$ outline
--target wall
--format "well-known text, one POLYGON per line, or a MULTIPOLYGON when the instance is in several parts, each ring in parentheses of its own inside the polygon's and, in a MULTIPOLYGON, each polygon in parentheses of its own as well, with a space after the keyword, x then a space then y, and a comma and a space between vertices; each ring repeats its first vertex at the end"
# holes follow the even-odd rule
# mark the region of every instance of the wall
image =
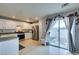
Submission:
POLYGON ((39 38, 41 41, 42 37, 42 20, 39 20, 39 38))
POLYGON ((45 39, 46 27, 46 22, 45 18, 41 19, 39 21, 39 38, 41 42, 41 44, 44 44, 45 43, 45 39))

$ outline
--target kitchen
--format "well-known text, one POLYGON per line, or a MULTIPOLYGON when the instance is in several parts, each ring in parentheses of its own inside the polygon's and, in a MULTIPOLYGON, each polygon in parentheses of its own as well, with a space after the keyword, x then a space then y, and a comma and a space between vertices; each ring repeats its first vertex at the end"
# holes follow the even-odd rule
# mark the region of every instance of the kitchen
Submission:
POLYGON ((71 3, 73 4, 69 3, 50 3, 52 4, 46 3, 47 4, 41 3, 36 4, 31 3, 27 4, 27 3, 20 4, 22 3, 17 4, 17 3, 12 4, 11 2, 11 4, 7 3, 7 4, 5 3, 1 4, 0 5, 0 55, 38 55, 36 54, 41 55, 51 55, 49 54, 56 55, 54 54, 59 55, 64 54, 71 55, 72 53, 72 51, 76 53, 78 53, 79 51, 79 39, 78 41, 79 37, 79 30, 78 32, 79 26, 75 24, 77 19, 77 22, 79 22, 78 20, 79 18, 79 4, 71 3), (63 23, 65 24, 64 29, 67 29, 67 35, 68 33, 67 38, 64 37, 64 35, 66 35, 62 30, 60 33, 60 24, 64 24, 63 23), (57 25, 57 31, 52 30, 54 25, 56 21, 57 21, 58 26, 57 24, 56 27, 57 25), (64 42, 68 48, 70 50, 64 49, 62 49, 66 46, 63 46, 64 42), (64 34, 60 35, 61 33, 62 31, 63 33, 64 34), (59 20, 63 20, 65 21, 61 21, 59 20), (53 34, 56 33, 55 34, 57 35, 55 35, 53 34), (65 42, 66 42, 68 43, 66 44, 65 42), (58 21, 56 20, 58 20, 60 21, 58 21), (64 40, 66 39, 66 41, 64 40), (71 17, 72 16, 74 17, 71 17), (70 21, 71 20, 73 21, 70 21), (57 36, 55 37, 54 37, 55 36, 57 36))
MULTIPOLYGON (((25 22, 25 21, 19 21, 18 19, 15 18, 11 18, 11 17, 0 16, 0 53, 1 55, 16 55, 19 54, 19 50, 21 50, 24 47, 18 43, 20 43, 20 41, 22 41, 27 39, 34 39, 34 40, 37 40, 37 38, 35 39, 35 37, 37 37, 37 36, 35 36, 35 33, 34 33, 36 29, 33 28, 35 25, 39 25, 37 24, 39 22, 36 20, 36 22, 33 21, 33 22, 25 22), (35 36, 35 37, 34 37, 35 36)), ((38 33, 39 34, 39 33, 38 33)), ((36 34, 37 35, 37 34, 36 34)))

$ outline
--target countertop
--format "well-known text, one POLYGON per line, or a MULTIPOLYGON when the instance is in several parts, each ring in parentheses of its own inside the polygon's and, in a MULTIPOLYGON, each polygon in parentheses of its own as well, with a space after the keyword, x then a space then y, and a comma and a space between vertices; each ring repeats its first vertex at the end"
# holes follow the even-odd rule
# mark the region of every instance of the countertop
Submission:
MULTIPOLYGON (((21 35, 20 34, 26 33, 28 32, 6 32, 4 33, 0 33, 0 42, 10 40, 15 38, 19 38, 17 36, 17 34, 21 35)), ((28 33, 32 33, 33 32, 29 32, 28 33)))
POLYGON ((24 33, 33 33, 31 32, 2 32, 4 33, 0 33, 1 34, 13 34, 24 33))
POLYGON ((19 38, 15 35, 17 34, 11 34, 13 35, 9 34, 11 35, 4 35, 0 36, 0 42, 10 40, 19 38))

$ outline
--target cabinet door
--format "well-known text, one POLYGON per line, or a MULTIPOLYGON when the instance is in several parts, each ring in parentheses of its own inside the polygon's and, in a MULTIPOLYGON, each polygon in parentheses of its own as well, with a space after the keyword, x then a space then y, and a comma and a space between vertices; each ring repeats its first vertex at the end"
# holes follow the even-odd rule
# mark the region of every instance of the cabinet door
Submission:
POLYGON ((16 27, 16 22, 14 21, 8 20, 0 19, 0 29, 15 29, 16 27))
POLYGON ((4 29, 5 27, 5 23, 3 19, 0 19, 0 29, 4 29))
POLYGON ((6 29, 15 29, 16 27, 16 22, 14 21, 9 20, 5 20, 6 25, 5 26, 6 29))
POLYGON ((25 39, 32 39, 32 33, 25 33, 25 39))

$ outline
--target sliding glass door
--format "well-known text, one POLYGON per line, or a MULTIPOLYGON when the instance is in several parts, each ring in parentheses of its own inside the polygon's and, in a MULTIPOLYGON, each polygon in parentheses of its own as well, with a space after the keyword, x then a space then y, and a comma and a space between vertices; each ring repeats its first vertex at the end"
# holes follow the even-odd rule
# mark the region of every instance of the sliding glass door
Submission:
POLYGON ((59 33, 60 37, 60 47, 67 49, 69 49, 69 45, 68 34, 68 28, 67 30, 66 25, 63 18, 62 20, 61 18, 60 23, 60 35, 59 33))
POLYGON ((68 34, 68 28, 67 30, 66 25, 64 21, 66 19, 61 18, 57 18, 59 19, 55 20, 54 24, 52 23, 49 30, 50 33, 49 38, 50 36, 49 40, 49 44, 54 46, 66 49, 69 49, 69 45, 68 34))
POLYGON ((58 31, 59 23, 58 22, 60 21, 56 20, 55 24, 51 24, 50 31, 49 29, 50 35, 49 44, 56 46, 59 46, 59 41, 58 36, 59 38, 58 33, 59 29, 58 31))

